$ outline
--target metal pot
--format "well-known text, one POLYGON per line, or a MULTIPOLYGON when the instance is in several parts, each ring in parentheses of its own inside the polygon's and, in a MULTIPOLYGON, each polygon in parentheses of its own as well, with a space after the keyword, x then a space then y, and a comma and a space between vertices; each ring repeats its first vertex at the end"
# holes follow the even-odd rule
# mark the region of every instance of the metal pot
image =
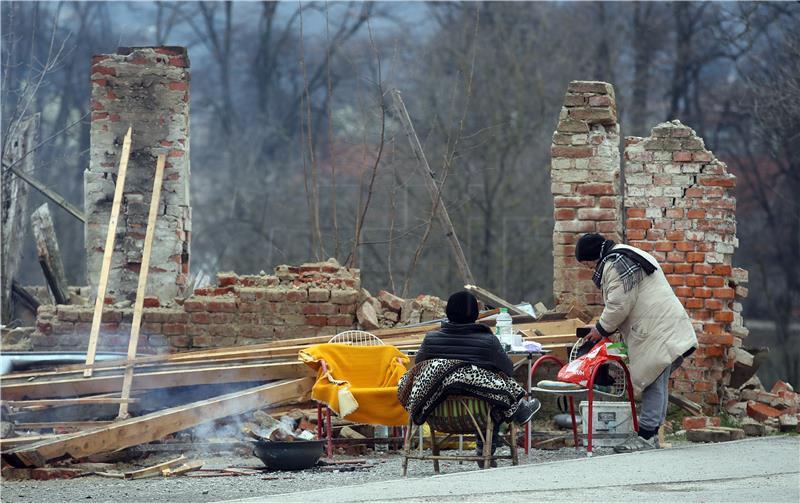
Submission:
POLYGON ((257 441, 254 450, 254 455, 260 459, 269 469, 280 470, 300 470, 310 468, 315 465, 322 455, 325 442, 324 440, 298 440, 290 442, 275 442, 257 441))

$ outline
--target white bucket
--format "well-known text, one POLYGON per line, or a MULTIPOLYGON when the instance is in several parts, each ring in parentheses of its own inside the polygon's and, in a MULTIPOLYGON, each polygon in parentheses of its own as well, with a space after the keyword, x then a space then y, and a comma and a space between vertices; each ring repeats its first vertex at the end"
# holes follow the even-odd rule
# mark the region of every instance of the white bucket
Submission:
MULTIPOLYGON (((618 444, 633 432, 633 422, 631 418, 631 408, 629 402, 593 401, 593 419, 592 423, 593 435, 592 443, 593 447, 610 447, 618 444)), ((581 445, 587 446, 588 422, 588 401, 581 401, 579 405, 582 421, 581 445)))

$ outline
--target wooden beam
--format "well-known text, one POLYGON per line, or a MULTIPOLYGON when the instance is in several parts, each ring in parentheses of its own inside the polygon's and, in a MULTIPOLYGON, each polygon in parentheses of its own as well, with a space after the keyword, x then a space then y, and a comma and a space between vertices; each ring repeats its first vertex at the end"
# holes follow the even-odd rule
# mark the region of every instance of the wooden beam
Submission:
POLYGON ((56 304, 69 304, 69 298, 68 285, 48 204, 44 202, 31 216, 31 220, 36 246, 38 259, 43 271, 46 280, 56 304))
POLYGON ((110 421, 65 421, 63 422, 22 422, 14 424, 15 431, 37 430, 60 429, 71 429, 78 430, 94 428, 113 423, 110 421))
POLYGON ((475 285, 465 283, 464 288, 480 300, 494 307, 502 307, 507 308, 510 313, 529 317, 530 313, 522 310, 511 303, 503 299, 489 291, 475 285))
MULTIPOLYGON (((152 245, 156 227, 156 220, 160 201, 160 197, 166 154, 158 154, 156 169, 150 205, 147 226, 141 263, 128 348, 127 359, 131 361, 135 360, 136 356, 143 311, 143 305, 146 289, 152 245)), ((125 369, 121 397, 126 400, 130 395, 134 369, 133 364, 128 364, 125 369)), ((120 405, 118 419, 124 419, 129 417, 127 402, 123 401, 120 405)))
POLYGON ((70 405, 112 404, 135 402, 140 400, 136 398, 125 398, 107 397, 103 398, 90 397, 86 398, 43 399, 25 400, 4 400, 0 401, 0 405, 13 407, 18 409, 34 407, 48 407, 70 405))
MULTIPOLYGON (((159 371, 137 374, 132 386, 133 390, 157 389, 193 385, 233 383, 234 382, 260 382, 314 375, 312 369, 300 361, 288 362, 265 363, 249 365, 219 366, 205 368, 159 371)), ((13 400, 96 394, 108 392, 118 392, 121 388, 123 376, 119 374, 104 376, 95 376, 91 378, 75 377, 48 380, 8 383, 7 379, 0 380, 0 388, 5 399, 13 400)))
POLYGON ((417 159, 417 164, 422 172, 422 178, 431 197, 435 213, 444 231, 453 251, 460 274, 464 283, 471 284, 475 282, 463 251, 448 213, 445 207, 441 192, 426 158, 410 117, 401 97, 400 92, 394 88, 391 93, 398 116, 406 131, 412 149, 417 159))
POLYGON ((16 279, 12 279, 11 284, 11 293, 25 305, 30 310, 35 314, 40 306, 40 303, 34 296, 18 283, 16 279))
POLYGON ((83 458, 93 454, 113 451, 153 441, 175 432, 190 428, 202 423, 229 416, 241 414, 271 404, 279 403, 309 392, 314 382, 312 377, 285 380, 176 407, 116 422, 111 425, 67 435, 57 439, 44 441, 20 447, 3 454, 3 459, 14 466, 42 466, 49 460, 67 455, 75 459, 83 458))
MULTIPOLYGON (((132 129, 130 126, 124 138, 116 182, 115 191, 112 206, 104 252, 96 295, 95 306, 86 359, 86 365, 91 366, 95 359, 104 302, 116 234, 116 229, 125 182, 127 167, 131 146, 132 129)), ((84 372, 84 377, 91 377, 93 368, 89 367, 84 372)), ((87 270, 87 274, 92 272, 87 270)))
POLYGON ((61 437, 61 435, 51 434, 44 435, 36 435, 5 438, 0 438, 0 451, 3 451, 17 447, 22 445, 29 444, 45 440, 53 439, 61 437))
POLYGON ((85 224, 85 213, 79 209, 57 193, 32 176, 14 166, 3 166, 8 170, 32 187, 38 191, 52 202, 66 211, 71 215, 85 224))

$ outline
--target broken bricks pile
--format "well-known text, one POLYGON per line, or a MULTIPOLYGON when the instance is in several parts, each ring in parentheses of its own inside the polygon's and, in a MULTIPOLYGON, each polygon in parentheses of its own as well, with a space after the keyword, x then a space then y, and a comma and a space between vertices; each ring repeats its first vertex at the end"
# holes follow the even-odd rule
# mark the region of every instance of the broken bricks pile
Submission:
POLYGON ((357 317, 359 327, 364 330, 373 330, 381 328, 392 328, 396 326, 406 326, 439 319, 444 316, 446 302, 437 297, 429 295, 420 295, 414 299, 404 299, 384 290, 379 291, 376 297, 371 296, 367 290, 362 288, 360 293, 357 317))
POLYGON ((692 416, 683 418, 683 427, 686 431, 688 440, 698 442, 716 442, 741 439, 747 436, 760 436, 781 432, 800 432, 798 421, 800 417, 800 394, 796 393, 791 385, 778 380, 768 392, 757 377, 755 376, 738 388, 725 387, 723 397, 723 411, 730 418, 730 422, 739 427, 722 427, 720 417, 692 416))
MULTIPOLYGON (((314 381, 312 370, 297 360, 298 351, 314 344, 328 342, 328 334, 263 343, 140 357, 133 360, 98 361, 93 364, 91 377, 83 377, 87 366, 80 364, 9 373, 0 378, 2 396, 3 420, 14 423, 16 431, 31 431, 37 435, 1 438, 3 467, 9 469, 37 469, 82 461, 91 457, 162 441, 180 432, 225 418, 235 417, 266 407, 272 416, 274 408, 288 406, 314 409, 309 395, 314 381), (134 373, 130 397, 123 399, 120 392, 126 367, 132 367, 134 373), (117 412, 124 402, 133 417, 119 418, 117 412)), ((529 340, 534 340, 562 355, 574 341, 575 328, 584 324, 580 319, 563 319, 539 322, 530 319, 515 318, 515 327, 523 331, 529 340)), ((438 328, 438 322, 411 327, 377 330, 375 335, 404 351, 417 349, 427 331, 438 328)), ((340 434, 346 424, 333 424, 340 434)))

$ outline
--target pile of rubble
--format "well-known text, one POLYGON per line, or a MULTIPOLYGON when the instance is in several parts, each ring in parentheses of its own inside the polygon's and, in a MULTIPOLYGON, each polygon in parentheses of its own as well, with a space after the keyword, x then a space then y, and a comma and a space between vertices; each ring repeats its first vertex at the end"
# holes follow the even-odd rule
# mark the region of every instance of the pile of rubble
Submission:
POLYGON ((721 427, 721 417, 693 416, 683 418, 683 427, 686 431, 688 440, 699 442, 715 442, 740 439, 746 436, 761 436, 782 432, 800 432, 798 421, 800 417, 800 394, 796 393, 791 385, 778 380, 768 392, 762 384, 757 376, 753 377, 738 388, 725 387, 724 391, 723 410, 731 419, 731 423, 739 427, 721 427))
POLYGON ((437 297, 429 295, 420 295, 413 299, 404 299, 384 290, 379 291, 374 298, 367 290, 362 288, 360 292, 357 313, 357 317, 360 328, 367 330, 413 325, 443 318, 446 302, 437 297))

